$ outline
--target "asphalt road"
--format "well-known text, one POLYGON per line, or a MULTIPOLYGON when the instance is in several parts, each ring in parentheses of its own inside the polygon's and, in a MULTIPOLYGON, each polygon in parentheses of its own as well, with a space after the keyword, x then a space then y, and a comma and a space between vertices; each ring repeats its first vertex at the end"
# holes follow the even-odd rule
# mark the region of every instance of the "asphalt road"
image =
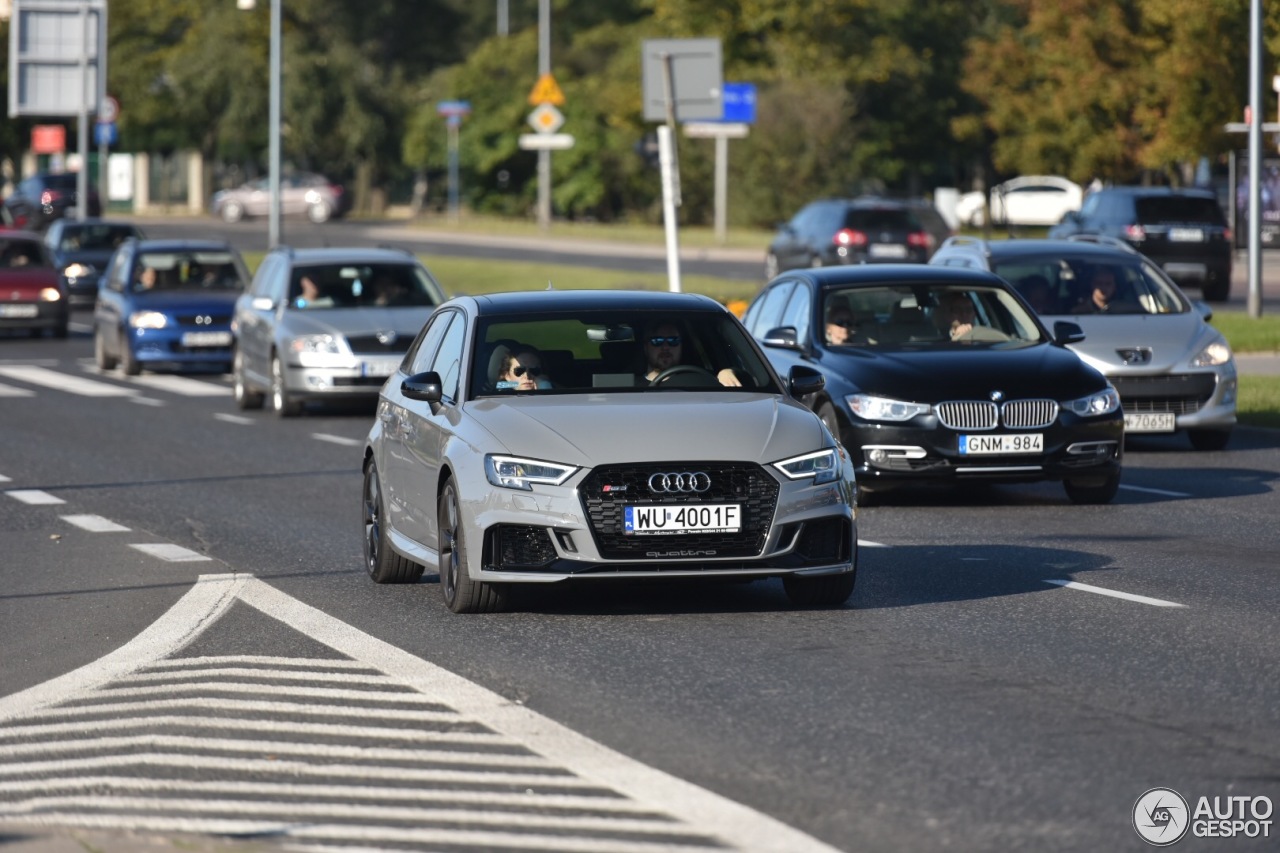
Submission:
MULTIPOLYGON (((1178 437, 1130 442, 1120 496, 1110 507, 1074 507, 1055 484, 909 494, 859 513, 860 578, 850 607, 815 612, 790 609, 779 584, 529 589, 509 615, 458 617, 443 608, 433 574, 412 587, 377 587, 365 577, 359 550, 360 447, 371 412, 317 412, 292 422, 234 409, 225 377, 99 374, 81 314, 70 340, 0 339, 0 841, 6 825, 89 829, 231 837, 276 847, 325 843, 327 848, 614 850, 1146 850, 1132 824, 1135 801, 1149 789, 1166 786, 1186 797, 1280 797, 1280 497, 1280 432, 1239 429, 1225 452, 1196 454, 1178 437)), ((1177 850, 1275 850, 1277 826, 1267 839, 1182 839, 1177 850)))

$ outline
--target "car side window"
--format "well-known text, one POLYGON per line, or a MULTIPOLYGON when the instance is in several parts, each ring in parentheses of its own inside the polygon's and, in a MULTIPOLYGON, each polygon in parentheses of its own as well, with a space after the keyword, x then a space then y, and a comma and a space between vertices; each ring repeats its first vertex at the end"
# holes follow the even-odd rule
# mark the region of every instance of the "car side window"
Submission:
POLYGON ((432 316, 414 347, 409 351, 408 370, 410 376, 426 372, 431 369, 431 365, 436 351, 441 340, 453 320, 458 314, 454 311, 446 311, 432 316))
POLYGON ((273 273, 279 265, 278 257, 269 254, 259 267, 251 285, 251 293, 254 298, 271 297, 271 284, 273 277, 273 273))
POLYGON ((811 324, 812 302, 810 293, 808 288, 804 286, 796 286, 785 308, 780 325, 795 327, 797 334, 797 339, 801 341, 807 341, 811 324))
POLYGON ((764 296, 755 323, 750 330, 755 337, 762 337, 767 331, 780 325, 783 310, 791 291, 795 287, 794 282, 785 282, 771 288, 764 296))
POLYGON ((456 402, 459 398, 459 390, 461 375, 461 368, 465 342, 466 322, 458 314, 450 324, 431 367, 441 377, 442 397, 451 402, 456 402))
POLYGON ((132 249, 120 249, 115 252, 112 258, 106 281, 108 288, 115 291, 124 291, 126 284, 126 276, 133 254, 132 249))

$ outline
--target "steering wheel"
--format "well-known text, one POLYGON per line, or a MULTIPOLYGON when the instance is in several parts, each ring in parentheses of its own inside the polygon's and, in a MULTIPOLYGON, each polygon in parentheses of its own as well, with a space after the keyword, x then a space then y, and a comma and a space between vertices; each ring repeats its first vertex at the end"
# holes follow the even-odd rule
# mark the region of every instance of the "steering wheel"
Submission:
POLYGON ((687 374, 699 375, 718 383, 716 376, 710 371, 698 365, 684 364, 672 366, 663 370, 649 382, 650 387, 657 386, 672 377, 687 374))

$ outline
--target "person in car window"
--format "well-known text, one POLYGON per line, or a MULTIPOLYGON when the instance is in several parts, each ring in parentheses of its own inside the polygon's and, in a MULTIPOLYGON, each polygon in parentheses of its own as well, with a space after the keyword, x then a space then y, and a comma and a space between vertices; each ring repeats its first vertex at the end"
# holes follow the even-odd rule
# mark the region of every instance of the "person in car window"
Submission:
MULTIPOLYGON (((683 340, 679 328, 671 323, 662 322, 655 324, 650 324, 647 328, 642 341, 646 364, 644 378, 651 383, 664 371, 683 363, 683 340)), ((741 387, 741 382, 732 369, 726 368, 716 372, 716 377, 721 385, 731 387, 741 387)))
POLYGON ((544 376, 541 355, 534 347, 521 347, 507 355, 497 385, 498 390, 504 389, 526 391, 551 388, 552 384, 549 378, 544 376))
POLYGON ((1019 291, 1037 314, 1051 314, 1054 306, 1054 300, 1050 283, 1043 275, 1033 274, 1021 279, 1018 286, 1019 291))
POLYGON ((855 326, 851 312, 846 308, 840 305, 836 305, 829 308, 825 323, 825 332, 826 342, 830 345, 837 346, 850 343, 851 333, 855 326))
POLYGON ((148 291, 154 289, 156 285, 158 276, 156 268, 145 266, 140 268, 135 281, 134 286, 134 291, 148 291))
POLYGON ((976 322, 976 313, 972 302, 968 295, 962 292, 946 292, 942 297, 934 316, 940 329, 953 341, 958 339, 971 332, 976 322))
POLYGON ((315 308, 332 307, 334 303, 332 297, 322 295, 320 288, 310 277, 303 275, 299 281, 300 293, 294 301, 297 308, 315 308))
POLYGON ((1089 290, 1087 295, 1080 300, 1074 308, 1073 313, 1108 313, 1115 309, 1117 302, 1117 283, 1114 272, 1110 269, 1105 267, 1100 267, 1094 271, 1089 281, 1089 290))

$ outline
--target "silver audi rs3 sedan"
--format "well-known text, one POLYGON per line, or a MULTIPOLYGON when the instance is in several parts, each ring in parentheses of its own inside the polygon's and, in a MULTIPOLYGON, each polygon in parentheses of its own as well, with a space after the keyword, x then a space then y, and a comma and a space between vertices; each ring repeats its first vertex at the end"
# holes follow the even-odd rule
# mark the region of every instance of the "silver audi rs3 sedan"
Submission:
POLYGON ((857 558, 854 473, 850 458, 818 417, 795 399, 822 389, 822 375, 802 365, 780 378, 733 314, 712 299, 690 294, 605 291, 539 291, 453 298, 434 312, 381 392, 363 460, 363 533, 366 568, 377 583, 415 583, 428 566, 438 570, 444 601, 453 612, 487 612, 507 607, 511 585, 522 583, 593 583, 609 579, 678 578, 780 579, 793 605, 838 606, 854 589, 857 558))

